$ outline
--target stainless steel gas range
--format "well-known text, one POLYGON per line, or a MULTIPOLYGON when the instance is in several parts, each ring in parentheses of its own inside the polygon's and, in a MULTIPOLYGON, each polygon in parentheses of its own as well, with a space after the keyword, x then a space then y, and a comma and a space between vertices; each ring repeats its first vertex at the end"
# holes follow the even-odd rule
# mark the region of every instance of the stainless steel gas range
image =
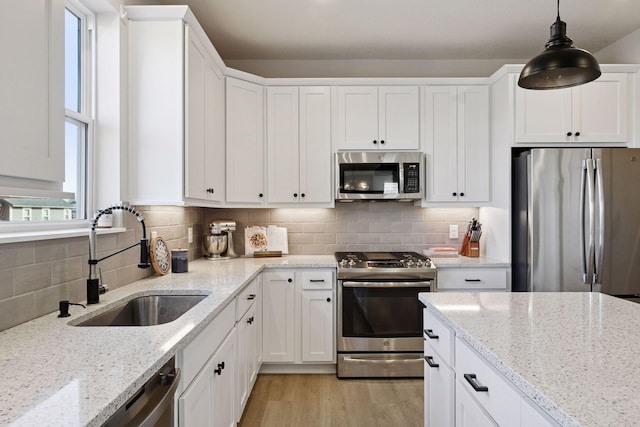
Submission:
POLYGON ((415 252, 336 252, 335 256, 339 264, 338 271, 337 372, 338 378, 365 377, 423 377, 423 358, 422 308, 418 298, 419 292, 434 292, 436 288, 436 270, 430 259, 415 252))

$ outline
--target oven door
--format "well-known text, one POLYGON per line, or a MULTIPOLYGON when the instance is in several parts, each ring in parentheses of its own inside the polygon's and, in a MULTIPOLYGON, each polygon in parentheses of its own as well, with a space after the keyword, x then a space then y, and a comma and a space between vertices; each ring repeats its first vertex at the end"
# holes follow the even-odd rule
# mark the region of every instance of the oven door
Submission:
POLYGON ((422 307, 418 299, 418 293, 431 291, 432 281, 370 281, 342 280, 338 287, 338 352, 401 352, 422 351, 422 307))

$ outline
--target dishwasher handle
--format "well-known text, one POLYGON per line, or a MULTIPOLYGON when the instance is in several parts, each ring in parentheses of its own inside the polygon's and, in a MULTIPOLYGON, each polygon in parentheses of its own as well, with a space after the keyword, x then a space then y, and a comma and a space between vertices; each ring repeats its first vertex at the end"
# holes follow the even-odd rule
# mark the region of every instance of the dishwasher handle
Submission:
POLYGON ((174 397, 181 378, 181 373, 179 369, 174 368, 174 358, 164 366, 146 383, 122 406, 107 420, 103 427, 130 426, 150 427, 157 426, 173 426, 174 412, 174 397))

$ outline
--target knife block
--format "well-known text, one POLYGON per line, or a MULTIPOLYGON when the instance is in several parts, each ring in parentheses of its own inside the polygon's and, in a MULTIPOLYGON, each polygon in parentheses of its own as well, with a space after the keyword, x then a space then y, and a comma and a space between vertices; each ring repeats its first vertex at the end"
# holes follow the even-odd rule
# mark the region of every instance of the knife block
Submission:
POLYGON ((469 235, 465 235, 459 254, 463 256, 472 257, 479 257, 480 252, 480 248, 479 241, 471 241, 469 235))

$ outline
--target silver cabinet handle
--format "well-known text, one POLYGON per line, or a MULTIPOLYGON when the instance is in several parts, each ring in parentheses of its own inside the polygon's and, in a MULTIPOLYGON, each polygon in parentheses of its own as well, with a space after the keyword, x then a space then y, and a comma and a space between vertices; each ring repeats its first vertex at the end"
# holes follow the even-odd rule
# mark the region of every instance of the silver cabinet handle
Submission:
POLYGON ((580 216, 579 220, 580 228, 579 239, 580 237, 580 244, 582 272, 582 280, 584 284, 588 284, 587 265, 586 242, 585 234, 586 214, 586 190, 587 168, 587 161, 583 159, 580 188, 580 207, 579 211, 580 216))
POLYGON ((596 261, 594 275, 594 284, 600 284, 604 251, 604 246, 605 210, 605 206, 603 182, 603 176, 601 159, 595 159, 596 181, 596 188, 598 195, 599 223, 597 236, 598 238, 598 243, 595 250, 595 259, 596 261))

